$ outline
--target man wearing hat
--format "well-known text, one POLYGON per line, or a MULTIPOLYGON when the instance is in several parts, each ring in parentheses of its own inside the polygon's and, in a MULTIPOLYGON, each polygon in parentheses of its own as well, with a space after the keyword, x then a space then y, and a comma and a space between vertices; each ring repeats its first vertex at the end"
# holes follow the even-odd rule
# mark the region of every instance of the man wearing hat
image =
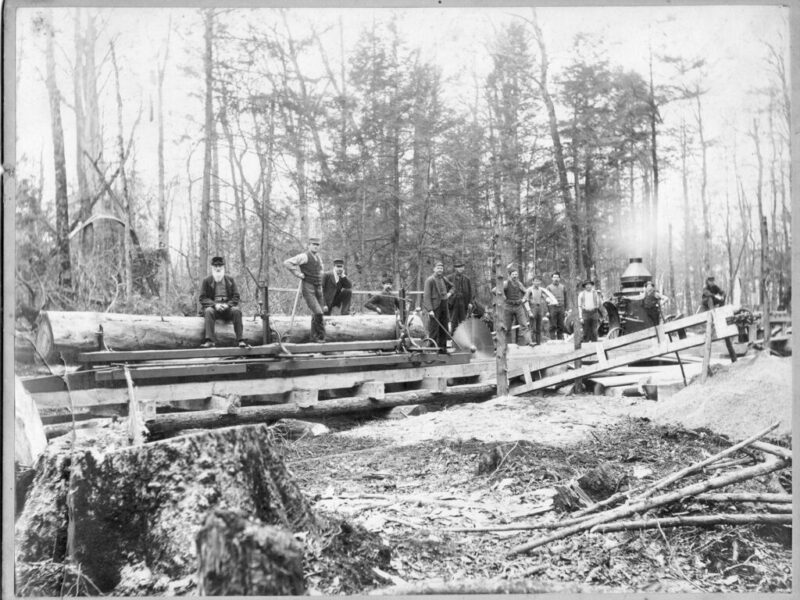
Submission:
POLYGON ((320 241, 319 237, 309 237, 307 250, 284 261, 284 265, 296 276, 302 280, 301 287, 302 295, 312 315, 311 320, 311 342, 325 342, 325 328, 323 314, 322 274, 323 270, 322 260, 319 255, 320 241))
POLYGON ((597 334, 600 323, 600 310, 602 303, 602 299, 599 294, 594 288, 594 283, 591 279, 583 282, 583 289, 578 296, 578 306, 580 322, 583 324, 583 341, 589 341, 598 342, 597 334))
POLYGON ((465 269, 464 260, 457 259, 454 263, 455 274, 450 278, 453 285, 453 294, 449 302, 449 306, 452 331, 454 332, 460 323, 464 321, 467 316, 471 314, 473 305, 473 293, 470 279, 464 273, 465 269))
POLYGON ((532 285, 526 291, 524 302, 529 310, 529 320, 531 331, 532 345, 537 345, 541 344, 541 338, 542 320, 546 313, 548 305, 557 303, 555 297, 545 288, 541 287, 542 281, 541 277, 537 275, 533 277, 532 285))
POLYGON ((565 286, 561 283, 560 272, 554 271, 551 277, 551 284, 546 287, 547 291, 556 299, 556 303, 548 306, 549 311, 550 331, 550 339, 562 339, 566 333, 565 320, 568 298, 565 286))
POLYGON ((389 277, 384 277, 382 281, 383 291, 379 294, 374 295, 364 304, 364 308, 381 314, 394 314, 401 309, 401 302, 398 296, 392 290, 392 279, 389 277))
POLYGON ((722 306, 725 301, 725 293, 715 282, 715 278, 714 275, 707 277, 705 285, 702 291, 702 304, 701 311, 712 310, 718 306, 722 306))
POLYGON ((238 306, 240 301, 239 293, 233 278, 225 274, 224 258, 216 256, 211 259, 211 275, 203 280, 199 297, 205 322, 205 335, 201 347, 207 348, 214 347, 216 342, 215 329, 215 323, 217 319, 229 320, 233 322, 234 331, 238 347, 248 347, 247 343, 243 338, 243 327, 241 311, 238 306))
POLYGON ((339 307, 339 314, 344 315, 350 315, 350 304, 352 296, 352 284, 344 273, 344 259, 335 259, 333 262, 334 267, 332 272, 324 272, 322 280, 323 295, 324 299, 323 311, 325 315, 330 315, 333 309, 339 307))
POLYGON ((512 339, 512 326, 515 319, 519 327, 519 331, 517 337, 517 344, 521 345, 526 344, 530 345, 531 341, 529 336, 528 325, 530 309, 526 305, 526 288, 519 279, 519 273, 518 268, 513 263, 507 266, 509 277, 504 283, 503 288, 505 300, 504 313, 506 332, 506 340, 510 343, 512 339))
POLYGON ((434 268, 434 273, 425 280, 422 304, 423 309, 428 312, 429 319, 428 324, 428 333, 430 338, 434 340, 439 348, 439 353, 446 353, 447 337, 447 326, 449 319, 448 301, 452 294, 452 284, 444 275, 444 264, 440 261, 436 261, 434 268))

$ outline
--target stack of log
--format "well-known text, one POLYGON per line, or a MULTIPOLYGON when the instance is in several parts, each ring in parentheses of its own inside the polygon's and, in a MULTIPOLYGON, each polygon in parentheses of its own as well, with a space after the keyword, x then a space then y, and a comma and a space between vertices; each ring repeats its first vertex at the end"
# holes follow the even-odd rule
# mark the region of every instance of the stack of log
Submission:
MULTIPOLYGON (((79 353, 106 349, 120 351, 149 350, 166 350, 198 347, 204 339, 204 321, 202 317, 169 316, 87 312, 41 311, 37 323, 35 344, 38 355, 48 363, 73 362, 79 353)), ((332 342, 391 340, 399 337, 395 315, 352 315, 325 317, 326 340, 332 342)), ((287 316, 271 316, 270 326, 285 342, 298 343, 310 341, 310 319, 301 317, 293 319, 287 316)), ((263 343, 263 320, 247 318, 244 322, 244 336, 252 346, 263 343)), ((218 346, 234 346, 236 342, 231 324, 220 322, 216 328, 218 346)), ((425 331, 419 318, 413 318, 408 325, 412 337, 424 337, 425 331)))
POLYGON ((718 493, 713 491, 792 467, 792 451, 760 440, 779 426, 777 422, 761 432, 714 455, 659 480, 647 486, 616 493, 603 500, 584 507, 565 520, 513 528, 518 529, 552 529, 551 533, 533 539, 510 550, 510 555, 521 554, 563 538, 584 532, 607 532, 636 529, 662 528, 684 526, 709 526, 729 524, 753 524, 792 525, 792 499, 790 493, 758 493, 742 492, 718 493), (691 500, 691 508, 700 509, 685 515, 687 507, 683 503, 681 516, 647 517, 650 510, 691 500), (744 504, 758 507, 759 511, 709 512, 702 507, 721 504, 744 504), (761 461, 744 467, 741 460, 730 458, 732 454, 746 448, 762 455, 761 461), (677 482, 688 476, 707 471, 720 472, 710 478, 667 491, 677 482), (731 466, 738 467, 731 471, 723 470, 731 466))

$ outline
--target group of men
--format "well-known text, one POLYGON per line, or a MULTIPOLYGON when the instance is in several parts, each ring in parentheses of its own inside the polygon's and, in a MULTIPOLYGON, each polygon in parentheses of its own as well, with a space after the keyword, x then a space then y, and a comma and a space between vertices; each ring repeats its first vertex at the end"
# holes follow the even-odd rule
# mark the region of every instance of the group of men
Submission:
MULTIPOLYGON (((526 287, 519 278, 519 269, 513 264, 508 266, 508 277, 503 286, 505 327, 508 342, 512 339, 512 329, 515 321, 518 327, 518 343, 534 346, 542 344, 542 325, 545 314, 549 320, 549 338, 562 339, 566 336, 565 317, 568 309, 569 296, 558 271, 553 272, 549 286, 542 287, 542 277, 534 276, 530 287, 526 287)), ((307 250, 285 260, 284 266, 301 280, 299 289, 311 313, 311 342, 325 342, 324 316, 333 314, 335 308, 342 315, 349 315, 354 286, 344 273, 344 260, 333 260, 333 270, 325 272, 319 255, 320 239, 311 237, 308 242, 307 250)), ((460 323, 477 312, 478 306, 471 281, 465 274, 465 266, 463 260, 455 260, 453 273, 449 278, 444 275, 443 261, 434 263, 433 273, 425 281, 421 305, 428 318, 428 336, 435 341, 441 352, 446 352, 447 342, 460 323)), ((211 259, 211 275, 202 281, 200 297, 205 324, 205 335, 201 347, 213 347, 215 343, 215 321, 221 319, 232 322, 237 345, 245 348, 248 344, 244 338, 239 294, 235 281, 225 273, 224 259, 218 256, 211 259)), ((582 326, 584 341, 596 341, 603 310, 603 299, 592 280, 585 280, 577 299, 577 317, 582 326)), ((363 308, 382 314, 396 314, 401 308, 401 299, 392 291, 392 279, 387 277, 382 282, 382 292, 369 298, 363 308)), ((643 299, 643 306, 653 326, 660 321, 659 303, 662 298, 651 282, 647 282, 643 299)), ((715 284, 713 275, 707 279, 703 294, 703 310, 712 309, 724 302, 724 292, 715 284)))

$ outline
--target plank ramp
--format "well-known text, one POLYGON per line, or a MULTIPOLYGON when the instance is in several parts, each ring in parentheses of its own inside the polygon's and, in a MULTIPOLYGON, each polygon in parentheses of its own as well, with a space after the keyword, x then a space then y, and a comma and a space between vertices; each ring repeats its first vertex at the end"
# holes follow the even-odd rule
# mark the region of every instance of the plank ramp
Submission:
MULTIPOLYGON (((510 386, 509 393, 515 395, 564 384, 606 371, 612 370, 636 362, 674 353, 704 344, 706 335, 694 336, 685 336, 685 328, 707 324, 708 313, 704 312, 603 342, 587 343, 580 349, 548 359, 543 359, 529 365, 528 372, 523 374, 525 381, 521 384, 510 386), (550 376, 541 376, 544 370, 588 358, 596 358, 597 363, 550 376), (643 342, 649 342, 640 349, 630 352, 624 352, 622 356, 610 356, 609 352, 643 342), (673 339, 674 334, 679 339, 673 339)), ((738 330, 733 321, 734 306, 726 305, 711 311, 713 326, 713 340, 719 340, 738 335, 738 330)))

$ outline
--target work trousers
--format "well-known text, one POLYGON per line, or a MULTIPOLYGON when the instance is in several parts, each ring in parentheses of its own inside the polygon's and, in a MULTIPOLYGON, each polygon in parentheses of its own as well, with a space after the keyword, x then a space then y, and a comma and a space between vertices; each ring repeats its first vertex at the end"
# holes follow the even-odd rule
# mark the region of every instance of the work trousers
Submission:
POLYGON ((466 319, 468 315, 467 309, 469 302, 463 298, 455 298, 453 303, 450 308, 451 326, 452 332, 454 332, 460 323, 466 319))
POLYGON ((352 289, 342 289, 339 293, 334 296, 325 313, 327 315, 331 315, 334 308, 339 308, 339 315, 349 315, 352 296, 352 289))
POLYGON ((597 342, 598 338, 597 334, 600 323, 600 313, 598 309, 589 309, 591 310, 582 309, 583 329, 583 341, 588 341, 597 342))
POLYGON ((435 341, 441 352, 446 352, 447 342, 447 332, 446 328, 449 320, 449 312, 447 304, 443 301, 434 310, 434 318, 429 315, 428 324, 428 336, 435 341))
POLYGON ((312 314, 311 323, 311 342, 325 342, 325 330, 322 307, 323 303, 323 296, 321 284, 314 284, 303 280, 301 289, 303 298, 312 314))
POLYGON ((237 307, 229 307, 224 310, 218 310, 213 306, 204 308, 203 312, 205 327, 205 339, 210 340, 216 343, 215 328, 216 319, 221 319, 227 321, 232 321, 233 323, 235 337, 237 342, 243 339, 243 327, 241 310, 237 307))
POLYGON ((654 307, 644 308, 644 311, 650 321, 650 326, 654 327, 658 325, 660 321, 660 310, 658 306, 654 307))
POLYGON ((517 336, 517 344, 529 344, 530 340, 528 330, 528 317, 524 307, 521 303, 517 304, 506 303, 504 311, 506 331, 506 340, 509 344, 512 340, 512 325, 515 319, 519 326, 519 330, 517 336))
POLYGON ((551 339, 563 339, 566 333, 565 322, 565 310, 563 306, 559 305, 551 305, 549 308, 549 320, 550 318, 549 334, 551 339))
POLYGON ((532 343, 541 344, 542 323, 543 315, 544 317, 545 306, 541 304, 531 304, 531 315, 529 320, 532 343))

